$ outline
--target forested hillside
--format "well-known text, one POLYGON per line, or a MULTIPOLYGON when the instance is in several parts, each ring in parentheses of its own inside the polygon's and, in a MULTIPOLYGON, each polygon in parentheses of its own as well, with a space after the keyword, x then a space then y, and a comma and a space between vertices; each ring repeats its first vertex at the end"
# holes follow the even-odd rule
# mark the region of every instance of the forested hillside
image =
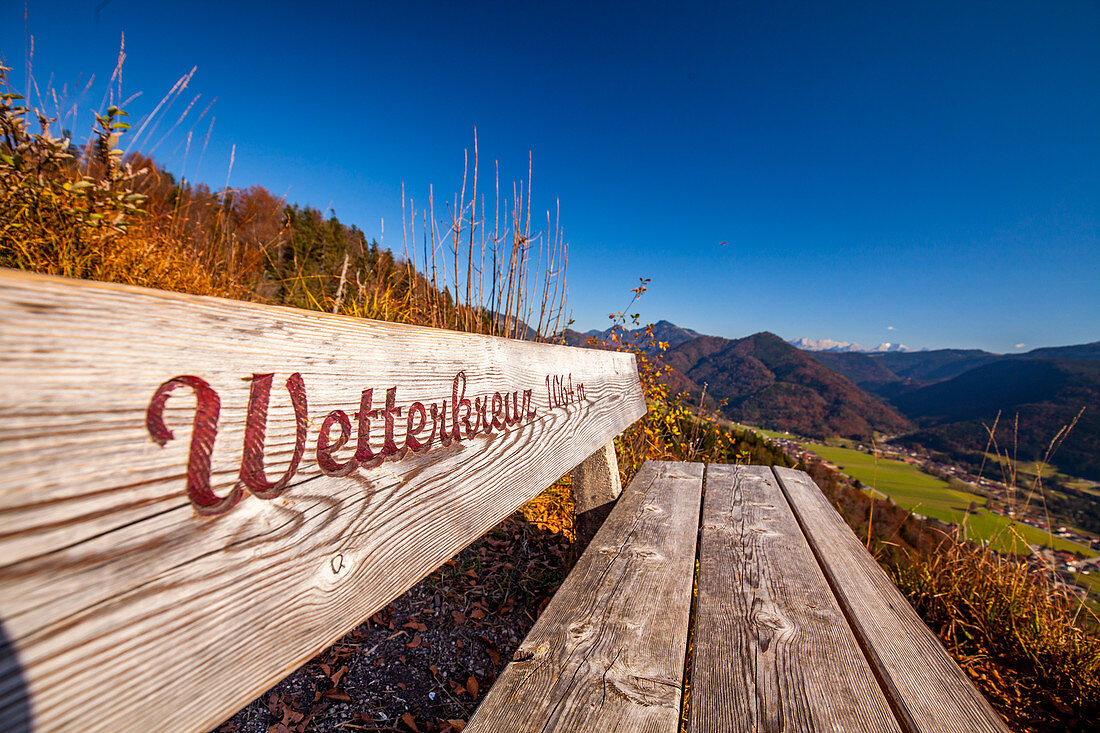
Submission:
POLYGON ((908 421, 879 400, 863 391, 849 380, 833 372, 774 334, 763 332, 742 339, 732 340, 709 336, 698 337, 669 350, 664 357, 670 366, 689 380, 691 391, 701 393, 703 384, 707 384, 707 394, 725 405, 720 409, 731 420, 788 430, 811 436, 839 435, 856 438, 869 438, 874 431, 896 433, 910 428, 908 421))
POLYGON ((951 454, 957 459, 977 460, 988 444, 989 434, 985 426, 992 427, 1000 412, 996 438, 1001 448, 1010 449, 1022 461, 1042 460, 1051 442, 1063 427, 1076 423, 1052 459, 1066 473, 1100 481, 1100 361, 1086 360, 1020 358, 991 363, 949 380, 921 388, 897 397, 894 401, 902 411, 917 421, 924 428, 904 438, 904 442, 951 454))
POLYGON ((900 439, 904 444, 928 448, 948 455, 952 461, 979 465, 990 440, 988 430, 1001 415, 995 438, 1001 447, 1011 447, 1022 461, 1041 460, 1062 428, 1074 424, 1052 459, 1065 473, 1100 481, 1100 342, 1086 344, 1038 349, 1022 354, 998 355, 976 350, 949 350, 880 354, 807 352, 818 361, 885 399, 921 429, 900 439))

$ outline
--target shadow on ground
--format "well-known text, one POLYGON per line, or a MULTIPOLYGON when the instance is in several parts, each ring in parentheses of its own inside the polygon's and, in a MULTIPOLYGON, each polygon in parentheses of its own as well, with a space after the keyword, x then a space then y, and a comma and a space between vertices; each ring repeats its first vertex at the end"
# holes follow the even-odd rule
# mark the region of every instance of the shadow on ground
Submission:
POLYGON ((302 731, 460 731, 564 578, 570 542, 564 535, 539 528, 518 512, 397 599, 217 728, 217 733, 288 733, 302 731))

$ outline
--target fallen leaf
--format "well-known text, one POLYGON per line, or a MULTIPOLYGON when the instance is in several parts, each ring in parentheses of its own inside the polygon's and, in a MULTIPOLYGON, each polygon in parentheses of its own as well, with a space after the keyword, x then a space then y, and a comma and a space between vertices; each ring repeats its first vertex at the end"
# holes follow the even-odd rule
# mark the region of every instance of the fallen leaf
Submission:
POLYGON ((350 696, 345 691, 334 689, 324 693, 324 697, 334 700, 344 702, 350 702, 351 700, 350 696))
POLYGON ((439 673, 438 667, 435 665, 430 665, 429 669, 433 677, 439 676, 438 675, 438 671, 439 673))
POLYGON ((334 687, 338 685, 343 677, 348 671, 348 667, 344 664, 331 678, 332 683, 334 687))
POLYGON ((401 716, 402 723, 403 722, 414 732, 418 731, 418 730, 414 716, 411 713, 407 712, 401 716))
POLYGON ((470 618, 477 619, 481 619, 485 617, 485 614, 479 607, 469 614, 470 618))
POLYGON ((500 662, 500 654, 491 648, 486 650, 493 664, 499 666, 500 662))
POLYGON ((302 720, 305 715, 289 707, 284 707, 282 717, 280 722, 285 725, 292 725, 296 724, 302 720))
POLYGON ((478 694, 479 687, 476 678, 471 675, 468 679, 466 683, 466 687, 467 691, 472 698, 476 699, 478 694))
POLYGON ((460 611, 452 611, 452 617, 454 621, 455 625, 460 626, 466 622, 466 618, 465 614, 460 611))
POLYGON ((461 733, 466 725, 466 721, 459 719, 447 719, 447 724, 453 728, 456 733, 461 733))
POLYGON ((408 648, 418 648, 422 642, 422 638, 418 632, 410 642, 405 645, 408 648))

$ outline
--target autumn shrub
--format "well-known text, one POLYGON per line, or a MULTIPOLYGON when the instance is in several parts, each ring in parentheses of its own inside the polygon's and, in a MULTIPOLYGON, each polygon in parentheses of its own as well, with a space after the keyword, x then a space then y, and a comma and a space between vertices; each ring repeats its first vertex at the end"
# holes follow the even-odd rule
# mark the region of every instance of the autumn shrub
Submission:
POLYGON ((0 208, 0 264, 83 278, 96 269, 95 250, 127 230, 141 212, 142 197, 131 190, 129 183, 142 172, 121 165, 118 140, 128 125, 123 119, 125 113, 111 106, 105 116, 96 115, 96 128, 84 151, 79 150, 70 138, 53 134, 52 125, 56 120, 23 105, 23 97, 11 90, 7 83, 8 68, 0 67, 0 208), (31 131, 36 122, 39 131, 31 131))
POLYGON ((70 138, 53 132, 57 120, 24 105, 22 97, 8 88, 5 68, 0 68, 0 195, 0 266, 56 275, 153 287, 198 294, 240 296, 247 293, 233 279, 207 266, 190 247, 181 246, 177 234, 151 216, 143 207, 149 198, 138 189, 143 178, 151 173, 151 167, 136 167, 131 159, 124 162, 119 140, 129 127, 125 112, 111 106, 104 115, 95 115, 96 123, 87 142, 80 147, 70 138))

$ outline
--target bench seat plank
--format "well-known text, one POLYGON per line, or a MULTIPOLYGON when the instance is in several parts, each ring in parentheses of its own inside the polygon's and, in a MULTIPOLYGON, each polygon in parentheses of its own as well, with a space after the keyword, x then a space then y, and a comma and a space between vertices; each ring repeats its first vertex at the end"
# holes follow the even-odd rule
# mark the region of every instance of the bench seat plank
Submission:
POLYGON ((702 464, 647 462, 622 496, 609 517, 472 718, 466 731, 678 731, 703 470, 702 464))
POLYGON ((769 467, 713 465, 707 467, 700 547, 700 561, 690 700, 690 731, 900 731, 897 723, 769 467))
POLYGON ((1000 718, 949 655, 809 477, 803 472, 777 467, 775 471, 800 523, 829 581, 898 715, 907 730, 967 733, 1008 731, 1000 718))

